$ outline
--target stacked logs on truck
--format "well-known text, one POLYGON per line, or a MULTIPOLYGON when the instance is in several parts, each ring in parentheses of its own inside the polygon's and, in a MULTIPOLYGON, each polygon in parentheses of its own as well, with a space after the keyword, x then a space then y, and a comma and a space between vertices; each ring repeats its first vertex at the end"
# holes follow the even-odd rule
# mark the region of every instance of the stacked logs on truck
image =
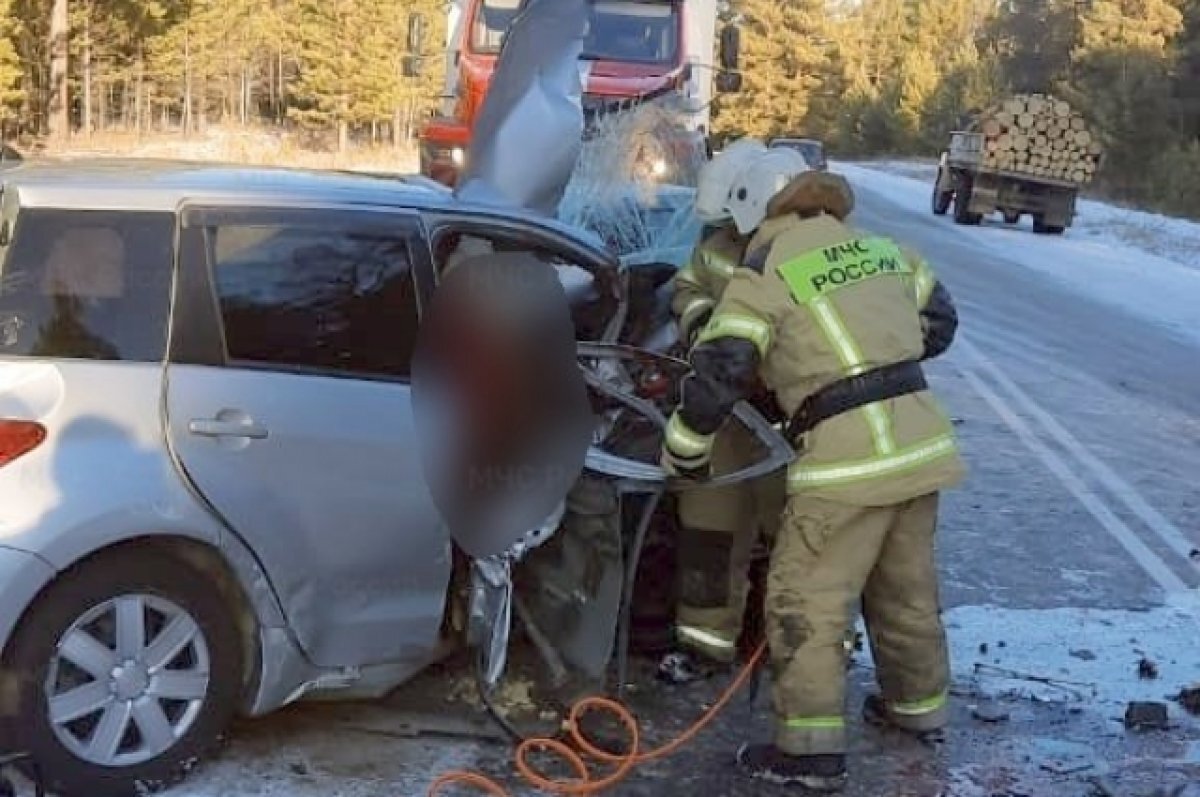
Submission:
POLYGON ((1066 181, 1081 185, 1091 182, 1098 168, 1102 150, 1099 142, 1089 129, 1083 117, 1076 113, 1067 102, 1048 95, 1032 94, 1012 97, 981 115, 973 126, 973 130, 984 134, 983 167, 1066 181))

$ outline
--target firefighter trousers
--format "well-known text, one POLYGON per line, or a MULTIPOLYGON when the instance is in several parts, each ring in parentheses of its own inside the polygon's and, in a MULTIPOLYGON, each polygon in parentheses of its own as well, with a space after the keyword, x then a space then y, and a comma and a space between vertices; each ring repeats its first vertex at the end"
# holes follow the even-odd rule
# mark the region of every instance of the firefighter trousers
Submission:
MULTIPOLYGON (((678 587, 679 600, 676 612, 676 637, 681 646, 721 662, 734 661, 750 586, 749 575, 753 555, 760 536, 773 537, 786 501, 786 473, 785 469, 751 481, 710 489, 687 490, 679 494, 678 587)), ((755 436, 741 424, 731 421, 719 431, 713 446, 712 472, 721 475, 746 467, 765 456, 755 436)))
POLYGON ((845 753, 846 745, 844 710, 847 652, 843 642, 862 607, 879 683, 890 721, 914 731, 934 730, 945 724, 949 667, 946 637, 940 614, 934 546, 939 495, 931 494, 895 506, 861 507, 796 496, 789 499, 772 553, 768 580, 766 619, 774 681, 775 743, 783 752, 795 755, 845 753))

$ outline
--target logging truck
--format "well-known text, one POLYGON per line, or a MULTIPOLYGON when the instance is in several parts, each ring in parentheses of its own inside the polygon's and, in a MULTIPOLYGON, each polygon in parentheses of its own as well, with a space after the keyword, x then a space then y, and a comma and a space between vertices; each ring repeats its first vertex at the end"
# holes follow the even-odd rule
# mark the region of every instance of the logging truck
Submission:
POLYGON ((944 216, 952 207, 955 223, 977 226, 987 214, 999 212, 1007 224, 1016 224, 1025 213, 1032 217, 1035 234, 1061 234, 1073 221, 1078 193, 1094 176, 1103 152, 1081 116, 1073 112, 1069 104, 1048 95, 1019 95, 977 116, 966 130, 951 132, 949 149, 942 153, 932 196, 932 212, 944 216))

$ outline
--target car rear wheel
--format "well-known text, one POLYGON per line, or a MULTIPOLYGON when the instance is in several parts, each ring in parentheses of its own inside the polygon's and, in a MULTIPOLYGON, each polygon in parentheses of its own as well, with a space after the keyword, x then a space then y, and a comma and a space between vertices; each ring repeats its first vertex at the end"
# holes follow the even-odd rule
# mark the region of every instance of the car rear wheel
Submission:
POLYGON ((65 574, 36 600, 23 620, 6 657, 10 671, 19 673, 19 723, 22 745, 31 754, 50 791, 66 797, 124 797, 164 788, 181 779, 196 760, 212 751, 232 717, 240 690, 241 643, 231 613, 210 582, 189 565, 161 552, 125 551, 95 559, 65 574))

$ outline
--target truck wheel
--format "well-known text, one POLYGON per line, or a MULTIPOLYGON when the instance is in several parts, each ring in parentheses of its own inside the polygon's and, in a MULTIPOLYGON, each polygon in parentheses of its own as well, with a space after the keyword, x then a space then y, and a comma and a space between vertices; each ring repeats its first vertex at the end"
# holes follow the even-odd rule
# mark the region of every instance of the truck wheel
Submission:
POLYGON ((946 214, 950 206, 954 196, 954 192, 939 190, 942 183, 942 174, 940 170, 934 186, 932 197, 932 212, 936 215, 941 216, 946 214))
POLYGON ((1037 234, 1058 235, 1064 233, 1065 227, 1061 225, 1050 225, 1046 224, 1042 216, 1034 216, 1033 231, 1037 234))
POLYGON ((956 223, 964 225, 979 225, 982 219, 982 214, 969 212, 973 186, 969 179, 964 179, 957 189, 954 194, 954 219, 956 223))
POLYGON ((1018 212, 1004 211, 1003 216, 1004 222, 1011 225, 1019 222, 1021 214, 1018 212))

